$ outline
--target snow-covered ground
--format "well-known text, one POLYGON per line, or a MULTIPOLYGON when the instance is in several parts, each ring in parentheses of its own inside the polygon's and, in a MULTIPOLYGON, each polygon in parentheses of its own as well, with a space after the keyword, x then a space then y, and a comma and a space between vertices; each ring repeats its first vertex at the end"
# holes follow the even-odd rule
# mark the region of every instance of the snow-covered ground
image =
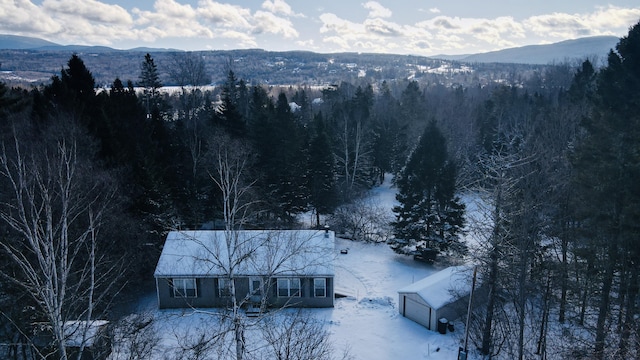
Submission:
MULTIPOLYGON (((353 241, 337 238, 336 243, 336 275, 335 280, 336 292, 349 296, 336 299, 334 308, 322 309, 303 309, 325 323, 337 353, 347 348, 354 359, 457 359, 458 348, 464 335, 462 322, 454 322, 455 331, 444 335, 429 330, 399 314, 397 290, 423 278, 441 269, 414 260, 410 257, 396 254, 385 244, 376 244, 353 241), (348 249, 348 254, 340 254, 341 249, 348 249)), ((207 328, 213 317, 191 310, 155 310, 155 298, 151 296, 144 302, 154 313, 160 334, 163 339, 162 347, 170 348, 175 341, 176 333, 190 328, 197 329, 207 328)), ((385 183, 371 192, 383 206, 388 206, 389 211, 395 202, 394 191, 388 179, 385 183)))
POLYGON ((335 282, 338 292, 343 289, 351 290, 354 298, 336 299, 335 308, 310 310, 327 319, 329 329, 338 348, 348 346, 352 355, 357 359, 456 359, 459 345, 463 335, 462 324, 456 323, 454 332, 444 335, 429 330, 399 314, 397 290, 440 270, 416 261, 409 257, 396 254, 385 244, 371 244, 338 239, 337 246, 350 249, 348 254, 338 256, 335 282))

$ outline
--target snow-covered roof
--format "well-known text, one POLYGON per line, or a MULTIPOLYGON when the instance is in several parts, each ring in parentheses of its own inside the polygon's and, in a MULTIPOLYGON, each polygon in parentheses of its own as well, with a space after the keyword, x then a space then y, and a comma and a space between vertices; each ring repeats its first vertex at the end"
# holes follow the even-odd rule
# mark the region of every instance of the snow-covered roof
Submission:
POLYGON ((432 309, 438 309, 454 301, 463 296, 467 295, 471 292, 472 276, 473 270, 466 266, 453 266, 444 269, 397 291, 401 294, 412 293, 418 294, 432 309))
POLYGON ((200 230, 198 231, 172 231, 168 235, 154 274, 155 277, 215 277, 228 274, 232 271, 235 276, 300 276, 305 275, 334 276, 333 262, 335 255, 335 235, 333 231, 323 230, 256 230, 214 231, 200 230))
POLYGON ((84 321, 68 321, 64 323, 63 329, 65 340, 65 346, 72 347, 81 347, 84 339, 84 346, 89 347, 93 345, 101 328, 109 323, 105 320, 94 320, 90 322, 84 321))
POLYGON ((295 102, 290 102, 289 105, 291 112, 295 112, 294 113, 301 109, 301 106, 299 105, 295 102))

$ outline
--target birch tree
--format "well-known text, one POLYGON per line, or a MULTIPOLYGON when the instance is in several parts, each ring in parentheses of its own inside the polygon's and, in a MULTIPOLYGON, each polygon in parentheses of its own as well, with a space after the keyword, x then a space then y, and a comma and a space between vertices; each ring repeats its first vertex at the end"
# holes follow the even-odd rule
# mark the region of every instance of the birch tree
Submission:
POLYGON ((229 291, 231 296, 232 308, 231 318, 236 348, 236 360, 242 360, 246 351, 245 336, 245 324, 244 317, 240 310, 241 304, 237 295, 234 281, 236 268, 250 256, 255 250, 252 244, 245 239, 239 238, 237 231, 245 225, 249 217, 251 206, 256 203, 250 199, 251 188, 255 181, 246 181, 250 156, 247 146, 238 141, 234 141, 227 137, 217 137, 214 147, 214 159, 215 169, 211 177, 221 192, 222 202, 222 214, 225 225, 225 240, 227 259, 219 264, 223 266, 228 277, 229 291))
POLYGON ((81 334, 74 334, 74 339, 81 339, 79 357, 87 341, 87 331, 99 310, 103 308, 114 286, 117 273, 108 256, 101 252, 101 230, 114 195, 113 183, 107 175, 94 168, 79 155, 79 139, 73 132, 59 133, 59 129, 51 129, 41 140, 26 140, 15 133, 11 141, 2 142, 0 157, 0 177, 6 193, 0 205, 0 217, 12 232, 0 240, 0 248, 13 266, 14 271, 2 273, 32 297, 50 329, 57 358, 66 360, 69 356, 64 342, 69 334, 65 331, 69 321, 84 321, 77 329, 81 334))

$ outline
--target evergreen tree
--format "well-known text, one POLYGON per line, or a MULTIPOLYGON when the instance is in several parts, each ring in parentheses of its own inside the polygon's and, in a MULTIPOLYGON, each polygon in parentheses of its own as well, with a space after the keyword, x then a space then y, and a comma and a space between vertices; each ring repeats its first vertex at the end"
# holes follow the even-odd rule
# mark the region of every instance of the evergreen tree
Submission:
POLYGON ((262 192, 263 215, 272 216, 280 221, 288 222, 293 220, 293 216, 305 210, 308 202, 307 179, 307 151, 305 135, 305 131, 291 111, 287 98, 284 93, 280 93, 275 106, 262 88, 254 87, 252 92, 250 136, 257 156, 256 168, 260 175, 257 185, 262 192))
MULTIPOLYGON (((617 46, 617 52, 611 51, 608 57, 608 64, 597 76, 597 86, 593 115, 584 120, 585 137, 577 148, 573 162, 575 167, 574 178, 578 196, 581 232, 585 240, 591 245, 587 250, 597 255, 596 267, 599 272, 598 307, 595 328, 594 358, 599 359, 614 357, 626 358, 632 348, 638 345, 637 323, 640 267, 637 260, 640 255, 640 228, 638 220, 640 216, 640 141, 640 99, 640 22, 629 30, 628 36, 622 38, 617 46), (611 342, 607 337, 615 336, 609 330, 613 325, 620 329, 617 349, 609 349, 611 342), (615 307, 620 315, 617 320, 611 315, 615 307), (621 300, 614 304, 616 297, 621 300)), ((588 69, 582 72, 589 78, 592 71, 588 69)))
POLYGON ((406 142, 406 136, 400 127, 398 120, 398 104, 396 100, 392 95, 386 80, 381 86, 380 95, 376 102, 373 126, 373 145, 372 149, 373 163, 377 170, 380 182, 384 181, 384 174, 388 172, 398 173, 402 165, 398 165, 397 159, 399 155, 405 156, 406 142))
POLYGON ((320 226, 320 215, 329 213, 334 210, 337 204, 337 191, 335 182, 335 159, 331 147, 331 143, 324 124, 321 113, 316 116, 314 121, 315 129, 315 135, 311 140, 309 146, 309 160, 308 164, 309 172, 308 178, 309 202, 315 211, 316 215, 316 224, 320 226))
POLYGON ((95 81, 92 74, 86 67, 83 61, 74 53, 67 63, 67 67, 61 70, 60 77, 56 76, 52 76, 52 81, 43 91, 46 98, 56 105, 53 109, 59 114, 72 117, 83 122, 95 135, 96 131, 96 122, 91 120, 92 117, 96 117, 99 113, 95 93, 95 81))
POLYGON ((148 135, 145 123, 145 111, 143 106, 138 100, 132 81, 128 81, 126 88, 120 79, 116 78, 112 84, 111 88, 104 102, 104 111, 108 135, 102 146, 102 155, 111 165, 118 166, 122 166, 130 163, 136 146, 148 143, 148 135))
POLYGON ((231 69, 227 75, 227 79, 223 86, 221 97, 221 103, 218 108, 214 117, 214 123, 221 126, 233 137, 243 137, 247 135, 247 126, 243 117, 238 107, 239 96, 238 87, 238 80, 231 69))
POLYGON ((396 214, 396 220, 393 224, 394 228, 395 238, 391 243, 392 248, 399 253, 410 253, 415 250, 432 260, 438 252, 447 250, 463 254, 465 248, 458 240, 458 235, 463 225, 464 206, 456 195, 456 167, 453 161, 449 159, 446 146, 446 141, 433 119, 426 128, 416 147, 409 158, 397 181, 398 193, 396 197, 400 204, 392 209, 396 214))
POLYGON ((422 91, 419 86, 418 82, 414 80, 408 83, 407 87, 402 92, 400 98, 400 120, 400 127, 403 131, 407 145, 402 149, 398 149, 405 151, 399 156, 402 161, 407 158, 410 151, 414 147, 421 132, 424 128, 425 114, 427 110, 422 91))
POLYGON ((355 89, 348 84, 343 83, 337 90, 323 91, 324 95, 328 102, 333 103, 328 123, 332 125, 330 130, 335 136, 335 148, 334 152, 336 156, 338 184, 343 201, 349 201, 354 199, 376 182, 377 178, 373 172, 371 121, 371 109, 373 102, 373 91, 370 85, 365 88, 359 86, 355 89))
POLYGON ((280 93, 275 108, 276 144, 276 152, 273 165, 276 170, 276 181, 270 184, 274 190, 281 218, 288 220, 294 215, 305 210, 307 203, 305 187, 307 180, 307 175, 303 137, 303 129, 295 119, 285 93, 280 93))
POLYGON ((0 82, 0 126, 4 126, 5 122, 9 115, 18 111, 25 106, 25 102, 26 94, 19 93, 17 89, 10 89, 2 82, 0 82))
POLYGON ((148 116, 157 105, 156 103, 158 95, 158 89, 162 87, 157 66, 154 60, 148 52, 144 57, 144 61, 141 63, 140 67, 139 86, 144 87, 145 103, 148 116))
POLYGON ((276 127, 274 124, 274 116, 275 110, 272 102, 264 88, 259 86, 255 86, 251 88, 250 104, 249 109, 250 128, 249 136, 256 154, 255 170, 258 175, 256 186, 260 191, 262 200, 260 204, 263 208, 258 212, 262 221, 264 221, 271 216, 275 201, 272 199, 270 187, 275 181, 278 169, 274 168, 274 159, 276 159, 276 127))

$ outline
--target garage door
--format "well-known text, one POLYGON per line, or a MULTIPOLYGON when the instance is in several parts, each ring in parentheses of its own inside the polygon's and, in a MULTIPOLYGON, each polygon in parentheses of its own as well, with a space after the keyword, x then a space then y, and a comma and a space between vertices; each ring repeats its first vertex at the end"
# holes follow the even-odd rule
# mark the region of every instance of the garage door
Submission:
POLYGON ((404 305, 404 316, 428 328, 429 330, 431 312, 429 307, 422 304, 405 296, 403 297, 404 305))

